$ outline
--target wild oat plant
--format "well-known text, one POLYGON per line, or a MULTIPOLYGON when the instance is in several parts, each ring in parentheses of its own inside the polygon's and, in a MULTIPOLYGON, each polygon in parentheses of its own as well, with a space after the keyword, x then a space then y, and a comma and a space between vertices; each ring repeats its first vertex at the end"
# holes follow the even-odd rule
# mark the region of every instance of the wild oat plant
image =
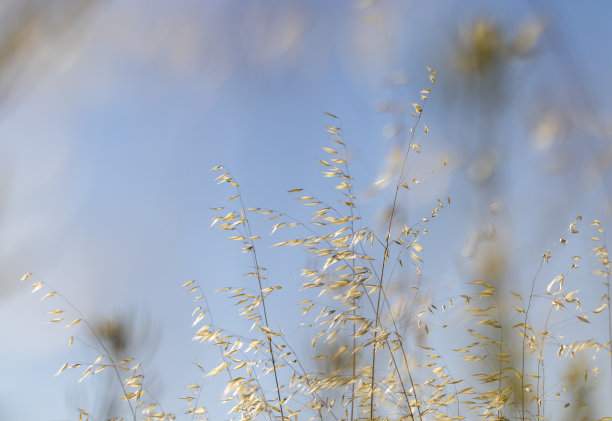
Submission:
MULTIPOLYGON (((597 386, 612 380, 610 289, 610 266, 604 232, 598 221, 585 225, 579 216, 542 256, 529 282, 505 282, 497 276, 469 281, 462 292, 434 302, 423 289, 423 237, 437 214, 450 204, 450 198, 435 201, 432 212, 410 227, 403 222, 400 207, 403 196, 418 179, 408 177, 408 157, 420 151, 417 132, 425 136, 428 130, 420 120, 430 89, 423 89, 420 102, 412 105, 413 125, 402 148, 398 172, 392 178, 376 182, 390 189, 391 204, 381 233, 361 218, 340 121, 334 114, 325 113, 332 123, 325 127, 333 145, 323 148, 328 156, 320 161, 325 177, 335 180, 336 203, 326 203, 299 187, 288 191, 313 211, 311 220, 303 221, 273 210, 246 206, 237 180, 222 166, 213 167, 218 183, 229 186, 229 206, 214 208, 213 226, 229 235, 250 258, 250 288, 228 287, 220 289, 237 308, 237 316, 246 320, 251 327, 244 335, 214 325, 201 285, 193 279, 182 285, 197 303, 193 311, 196 340, 218 350, 218 362, 205 365, 195 362, 202 374, 202 383, 186 386, 186 419, 210 420, 208 407, 221 405, 217 400, 203 404, 204 396, 215 396, 205 387, 212 376, 222 377, 225 388, 221 399, 231 420, 522 420, 593 419, 598 406, 593 397, 597 386), (255 218, 268 219, 272 233, 289 232, 297 233, 271 247, 301 247, 310 256, 308 268, 302 269, 302 293, 311 298, 300 302, 304 322, 299 336, 308 335, 312 349, 307 351, 290 342, 271 311, 272 295, 285 293, 266 277, 266 267, 259 254, 263 239, 255 232, 255 218), (549 260, 558 254, 562 260, 571 238, 593 241, 590 257, 597 267, 586 274, 579 272, 580 256, 568 256, 565 271, 548 275, 549 260), (582 303, 578 282, 587 296, 582 303), (582 238, 580 230, 596 232, 582 238), (608 337, 604 344, 592 338, 608 337)), ((49 311, 53 323, 64 323, 65 313, 73 314, 67 325, 84 324, 93 334, 100 357, 89 363, 66 363, 58 370, 84 369, 80 381, 108 368, 119 382, 120 397, 126 402, 132 420, 174 420, 175 415, 164 412, 145 391, 143 367, 133 358, 116 360, 93 325, 45 281, 34 282, 33 291, 45 290, 44 300, 59 296, 68 308, 49 311)), ((435 84, 436 72, 428 68, 430 82, 435 84)), ((90 419, 86 410, 79 410, 79 419, 90 419)), ((446 158, 437 170, 445 170, 446 158)))

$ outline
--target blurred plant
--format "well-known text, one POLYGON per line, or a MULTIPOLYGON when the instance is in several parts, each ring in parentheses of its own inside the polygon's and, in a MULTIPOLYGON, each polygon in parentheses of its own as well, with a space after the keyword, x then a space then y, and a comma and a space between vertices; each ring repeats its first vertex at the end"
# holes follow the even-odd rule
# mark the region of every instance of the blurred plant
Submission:
POLYGON ((464 26, 460 32, 459 42, 455 62, 456 68, 468 78, 483 78, 498 72, 501 67, 507 66, 510 61, 519 58, 525 57, 533 52, 543 31, 543 25, 536 21, 523 23, 518 32, 513 39, 505 35, 499 24, 487 19, 477 19, 474 23, 464 26))
POLYGON ((569 414, 564 418, 567 420, 576 420, 584 421, 594 419, 591 410, 592 404, 589 397, 593 394, 593 387, 588 381, 589 374, 588 363, 584 358, 574 361, 566 367, 565 378, 565 384, 569 385, 568 388, 571 395, 571 401, 565 403, 564 407, 569 409, 569 414))
MULTIPOLYGON (((151 352, 155 350, 156 341, 151 336, 149 325, 146 321, 139 323, 136 317, 126 315, 101 318, 95 321, 93 325, 95 330, 115 361, 121 361, 133 355, 139 355, 141 360, 150 357, 151 352)), ((96 408, 96 419, 110 419, 116 414, 122 412, 114 392, 113 382, 116 380, 111 376, 107 375, 99 382, 104 383, 95 390, 92 397, 93 401, 89 406, 96 408)), ((152 374, 148 372, 149 382, 152 374)), ((152 395, 153 401, 158 402, 152 395)))
POLYGON ((44 56, 47 61, 50 56, 44 54, 48 50, 55 51, 54 57, 60 54, 61 46, 66 44, 65 36, 80 23, 99 0, 63 0, 50 2, 42 0, 7 0, 0 5, 0 106, 10 98, 16 98, 14 91, 24 85, 30 85, 34 78, 27 78, 39 70, 35 64, 44 56))

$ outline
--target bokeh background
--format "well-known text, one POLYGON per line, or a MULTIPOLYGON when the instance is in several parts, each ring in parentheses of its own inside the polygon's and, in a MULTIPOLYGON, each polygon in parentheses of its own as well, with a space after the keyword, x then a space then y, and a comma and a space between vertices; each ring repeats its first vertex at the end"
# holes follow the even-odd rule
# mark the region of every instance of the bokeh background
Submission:
MULTIPOLYGON (((285 191, 299 186, 334 197, 316 162, 328 144, 324 126, 331 124, 324 111, 340 116, 364 217, 377 229, 385 213, 386 195, 368 186, 395 168, 394 151, 411 126, 410 105, 429 84, 426 65, 439 72, 422 117, 430 132, 420 140, 422 153, 410 159, 411 173, 423 178, 402 203, 405 221, 416 220, 430 213, 437 199, 451 196, 452 206, 442 212, 424 243, 426 289, 434 301, 449 296, 483 272, 517 285, 530 283, 541 256, 577 216, 600 219, 606 229, 612 220, 610 169, 612 165, 612 6, 609 2, 481 1, 202 1, 4 0, 0 5, 0 322, 0 420, 76 420, 78 408, 85 408, 99 419, 126 408, 113 407, 109 397, 119 393, 111 377, 77 383, 79 373, 52 376, 64 361, 88 361, 91 349, 66 346, 71 333, 87 339, 87 331, 46 324, 48 307, 18 281, 27 271, 59 290, 101 330, 117 352, 137 355, 145 368, 149 388, 168 411, 183 414, 185 386, 198 381, 200 373, 192 362, 216 358, 217 354, 191 342, 191 302, 179 285, 196 278, 206 292, 241 283, 250 263, 224 235, 208 228, 213 208, 231 195, 215 184, 208 170, 219 163, 226 165, 240 183, 247 204, 304 214, 285 191)), ((273 313, 282 320, 299 303, 300 268, 309 262, 301 254, 262 252, 271 277, 286 288, 273 313)), ((210 303, 218 323, 233 326, 234 312, 218 296, 210 303)), ((217 408, 218 390, 206 392, 213 420, 225 418, 225 410, 217 408)), ((592 403, 595 416, 610 415, 610 399, 592 403)), ((599 298, 601 282, 588 279, 580 289, 599 298)), ((588 257, 591 243, 578 240, 577 249, 588 257)), ((299 343, 301 335, 295 329, 288 334, 299 343)), ((606 380, 602 394, 612 393, 606 380)))

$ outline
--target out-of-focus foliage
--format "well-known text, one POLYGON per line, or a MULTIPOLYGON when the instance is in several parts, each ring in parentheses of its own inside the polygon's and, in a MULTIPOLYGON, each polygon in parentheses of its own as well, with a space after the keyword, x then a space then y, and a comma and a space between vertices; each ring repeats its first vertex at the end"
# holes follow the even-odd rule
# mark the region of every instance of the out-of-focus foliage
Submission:
POLYGON ((538 22, 525 23, 519 30, 515 37, 510 40, 499 24, 489 20, 479 19, 473 23, 462 26, 459 36, 459 44, 457 48, 455 63, 458 70, 465 74, 466 78, 483 77, 497 71, 511 60, 527 56, 533 52, 544 29, 542 24, 538 22))
POLYGON ((0 6, 0 106, 10 98, 15 99, 31 90, 39 79, 45 77, 45 68, 52 61, 63 55, 65 51, 74 41, 69 38, 75 37, 73 31, 83 30, 84 20, 100 0, 60 0, 56 1, 34 0, 5 0, 0 6))

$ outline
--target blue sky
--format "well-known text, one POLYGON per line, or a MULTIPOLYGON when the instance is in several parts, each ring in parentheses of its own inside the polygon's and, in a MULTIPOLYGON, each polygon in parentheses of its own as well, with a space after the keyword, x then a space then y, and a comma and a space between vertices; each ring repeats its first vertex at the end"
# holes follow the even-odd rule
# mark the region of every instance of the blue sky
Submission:
MULTIPOLYGON (((606 170, 610 127, 611 7, 605 2, 543 4, 542 15, 533 13, 541 2, 456 2, 428 3, 391 1, 360 9, 367 2, 174 2, 118 1, 97 3, 88 14, 62 35, 44 37, 20 58, 25 64, 0 109, 1 280, 0 311, 4 340, 0 355, 0 412, 2 419, 75 420, 75 401, 88 405, 87 384, 75 386, 78 375, 52 376, 63 362, 84 357, 67 348, 68 331, 44 323, 47 307, 16 281, 26 272, 53 285, 90 317, 132 313, 149 322, 158 344, 148 357, 154 387, 168 409, 181 413, 181 389, 199 378, 191 362, 211 355, 191 343, 191 303, 179 286, 188 280, 197 278, 207 292, 240 282, 249 263, 224 236, 208 228, 211 210, 228 196, 207 170, 220 162, 228 166, 240 183, 248 204, 305 214, 283 191, 301 186, 328 196, 330 185, 321 179, 315 158, 324 156, 326 111, 339 115, 354 162, 352 166, 366 215, 374 220, 383 202, 368 198, 368 187, 385 171, 384 163, 394 141, 385 137, 394 118, 377 110, 390 98, 414 103, 420 90, 428 86, 426 66, 437 68, 440 77, 422 117, 431 130, 423 142, 423 153, 410 162, 415 174, 425 174, 448 155, 450 164, 411 191, 409 217, 428 213, 436 199, 451 196, 454 205, 433 224, 425 245, 443 244, 426 267, 431 278, 442 281, 429 289, 438 299, 470 278, 461 261, 461 249, 479 224, 478 195, 468 175, 479 125, 472 99, 449 64, 462 26, 481 17, 497 21, 511 33, 537 18, 546 29, 532 56, 513 62, 506 72, 507 101, 497 121, 496 142, 503 144, 503 192, 492 192, 503 201, 520 278, 532 274, 540 255, 578 214, 610 223, 610 211, 604 199, 610 190, 604 171, 589 171, 598 165, 606 170), (561 104, 568 138, 550 147, 535 149, 531 122, 538 120, 536 112, 561 104), (389 80, 402 75, 408 80, 406 86, 391 86, 389 80), (604 128, 589 132, 598 123, 588 119, 593 108, 604 128), (560 161, 560 170, 544 171, 560 161)), ((297 253, 262 251, 277 282, 286 282, 287 299, 277 303, 276 315, 291 310, 300 299, 291 292, 300 285, 299 270, 306 257, 297 253)), ((232 315, 216 297, 217 318, 232 325, 232 315)))

